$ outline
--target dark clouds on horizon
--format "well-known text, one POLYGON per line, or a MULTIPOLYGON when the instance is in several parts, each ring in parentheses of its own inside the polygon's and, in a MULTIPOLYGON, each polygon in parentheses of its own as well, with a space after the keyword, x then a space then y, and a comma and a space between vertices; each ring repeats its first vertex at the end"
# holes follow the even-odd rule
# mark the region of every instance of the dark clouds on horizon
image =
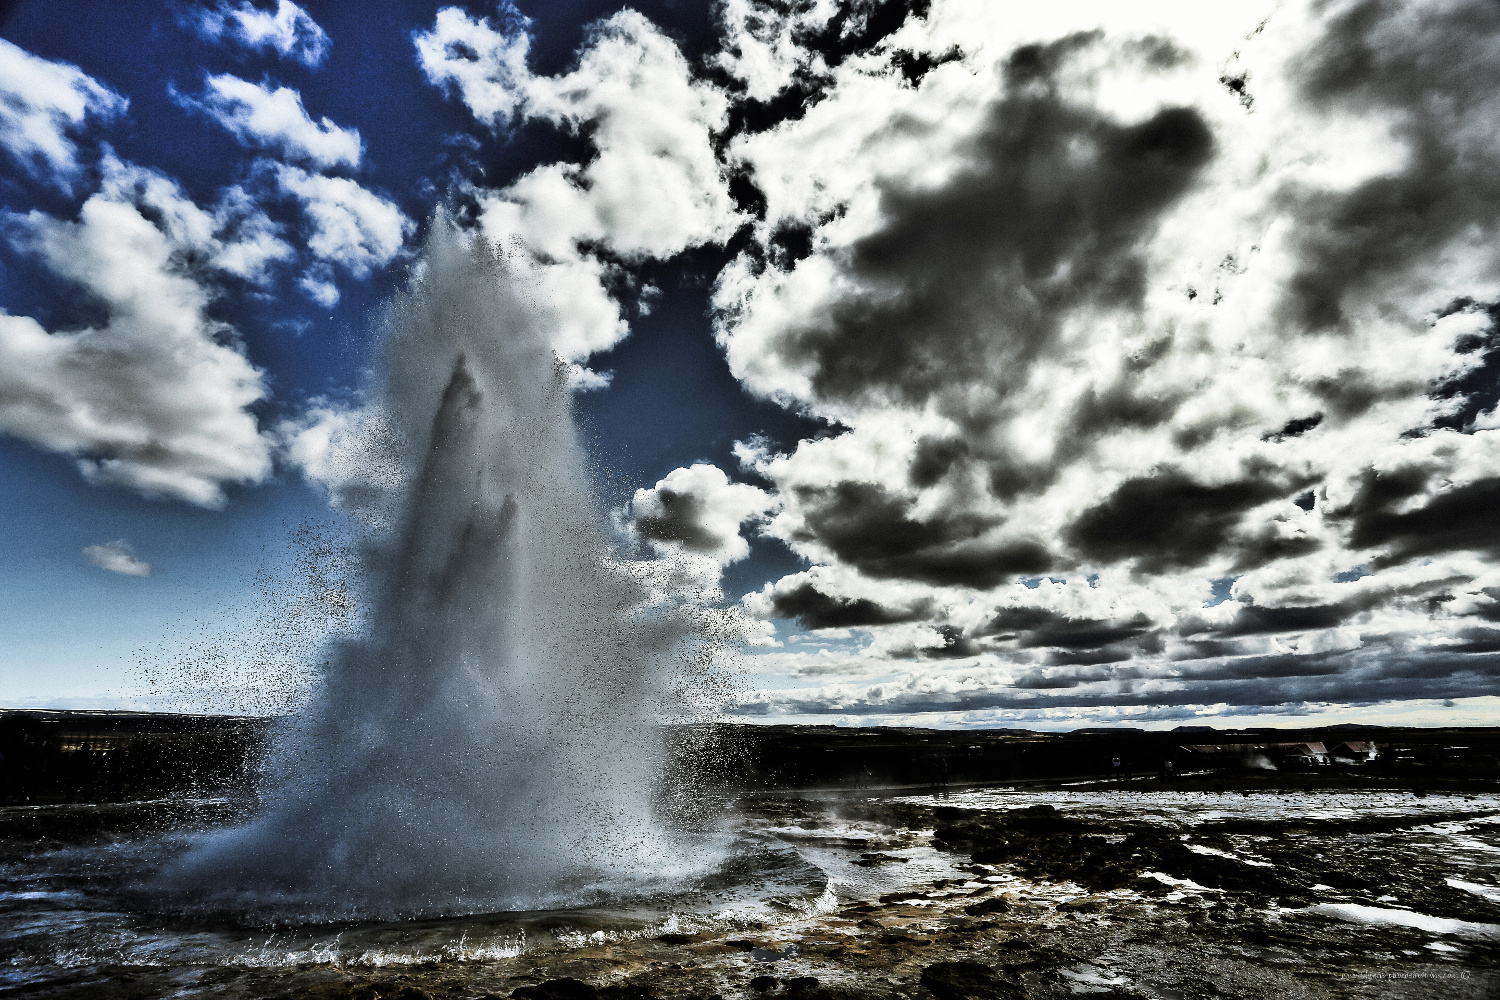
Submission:
POLYGON ((785 504, 768 529, 815 564, 749 598, 751 608, 817 629, 855 628, 868 637, 840 677, 825 661, 789 649, 763 659, 821 686, 760 693, 745 710, 850 715, 1076 706, 1343 704, 1500 694, 1486 619, 1494 617, 1497 474, 1493 434, 1497 211, 1500 9, 1481 3, 1416 5, 1370 2, 1277 10, 1230 36, 1186 16, 1163 25, 1145 8, 1111 23, 989 24, 975 6, 936 4, 855 72, 832 74, 801 119, 730 145, 767 197, 758 242, 719 280, 720 338, 749 386, 851 428, 842 438, 749 457, 785 504), (915 88, 901 78, 901 61, 943 53, 915 88), (781 233, 802 229, 803 254, 787 254, 781 233))

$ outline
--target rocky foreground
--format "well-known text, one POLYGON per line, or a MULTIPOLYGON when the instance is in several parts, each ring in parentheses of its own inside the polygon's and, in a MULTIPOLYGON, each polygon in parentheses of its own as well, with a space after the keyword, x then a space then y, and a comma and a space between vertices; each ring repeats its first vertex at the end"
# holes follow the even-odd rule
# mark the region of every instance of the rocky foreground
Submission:
POLYGON ((96 967, 15 992, 19 996, 153 997, 157 996, 292 997, 301 1000, 492 1000, 641 1000, 698 997, 805 1000, 881 997, 944 1000, 1080 996, 1150 998, 1494 998, 1500 993, 1500 802, 1493 794, 1372 793, 1368 809, 1350 792, 1333 808, 1306 798, 1282 808, 1275 791, 1218 798, 1192 812, 1122 791, 1098 796, 1099 809, 1060 799, 1061 809, 1031 796, 1008 808, 1004 795, 953 806, 921 799, 819 801, 809 797, 767 794, 740 802, 746 823, 760 836, 799 846, 827 869, 867 877, 868 892, 846 891, 847 877, 814 905, 788 903, 773 919, 679 918, 643 929, 552 934, 513 948, 450 947, 438 957, 416 961, 350 955, 264 969, 251 962, 207 968, 96 967))

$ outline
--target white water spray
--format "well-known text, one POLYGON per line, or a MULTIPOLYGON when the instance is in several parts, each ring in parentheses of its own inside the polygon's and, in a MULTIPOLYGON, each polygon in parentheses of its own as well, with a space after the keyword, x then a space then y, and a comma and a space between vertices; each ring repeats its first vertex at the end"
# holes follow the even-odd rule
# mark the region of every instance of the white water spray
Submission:
POLYGON ((269 908, 308 919, 405 916, 578 904, 638 891, 693 866, 694 849, 658 821, 651 802, 665 765, 659 724, 672 663, 695 641, 687 616, 663 601, 611 554, 575 430, 565 369, 551 353, 548 331, 526 299, 525 269, 466 239, 439 218, 418 279, 390 308, 381 406, 404 478, 391 529, 368 547, 371 619, 366 636, 336 647, 319 692, 274 748, 265 814, 245 827, 205 838, 164 876, 167 884, 244 913, 269 908))

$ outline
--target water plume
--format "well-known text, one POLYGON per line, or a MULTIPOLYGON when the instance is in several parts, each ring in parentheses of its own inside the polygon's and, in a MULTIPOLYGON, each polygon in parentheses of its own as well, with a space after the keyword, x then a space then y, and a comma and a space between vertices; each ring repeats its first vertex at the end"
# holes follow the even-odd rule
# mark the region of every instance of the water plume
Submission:
POLYGON ((363 635, 336 644, 309 706, 286 726, 270 757, 264 813, 243 828, 205 837, 164 875, 164 884, 241 912, 284 910, 305 919, 408 916, 577 904, 630 892, 694 864, 697 848, 661 824, 652 803, 667 762, 659 721, 673 690, 672 669, 701 640, 689 615, 613 554, 575 428, 567 367, 552 352, 545 318, 527 299, 527 267, 462 234, 440 217, 409 289, 390 305, 385 321, 384 380, 376 395, 382 433, 373 436, 369 461, 396 469, 394 489, 349 501, 390 515, 365 549, 370 611, 363 635))

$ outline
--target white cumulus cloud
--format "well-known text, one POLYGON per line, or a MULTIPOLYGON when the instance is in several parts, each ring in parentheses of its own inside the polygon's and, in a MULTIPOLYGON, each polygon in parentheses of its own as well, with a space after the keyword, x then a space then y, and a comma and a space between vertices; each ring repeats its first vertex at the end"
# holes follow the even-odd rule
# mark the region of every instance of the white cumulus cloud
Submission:
POLYGON ((742 84, 748 97, 763 102, 771 100, 790 86, 799 74, 813 80, 827 77, 829 70, 823 54, 803 44, 806 36, 827 28, 843 6, 838 0, 793 0, 789 2, 771 3, 764 0, 725 0, 718 9, 723 39, 721 51, 715 55, 714 62, 742 84))
POLYGON ((280 189, 300 202, 309 225, 308 247, 319 259, 338 265, 356 278, 365 278, 374 270, 390 263, 400 251, 407 236, 414 231, 415 225, 394 203, 378 195, 351 179, 313 174, 294 166, 278 164, 273 169, 280 189))
POLYGON ((357 129, 339 127, 326 116, 315 122, 308 114, 298 91, 284 86, 273 88, 227 74, 211 75, 205 80, 205 92, 201 98, 181 97, 184 103, 201 109, 247 146, 276 151, 287 160, 306 163, 321 170, 358 167, 362 156, 362 141, 357 129))
POLYGON ((105 319, 98 325, 48 332, 33 318, 0 313, 0 430, 44 449, 72 455, 88 479, 212 507, 224 502, 224 484, 262 482, 271 472, 271 450, 248 408, 266 395, 261 373, 236 348, 233 330, 208 315, 215 293, 197 261, 222 261, 226 269, 247 264, 224 236, 236 227, 233 208, 220 215, 200 209, 164 176, 108 157, 104 163, 104 188, 84 202, 74 222, 35 212, 10 218, 13 243, 104 307, 105 319))
POLYGON ((218 42, 228 41, 253 50, 268 48, 310 67, 317 67, 326 57, 332 40, 304 9, 289 0, 279 0, 274 12, 257 8, 248 0, 242 0, 239 4, 220 3, 216 7, 204 9, 190 16, 190 23, 202 38, 218 42))
POLYGON ((87 546, 83 548, 82 553, 92 565, 111 572, 127 576, 148 577, 153 575, 152 564, 136 557, 128 543, 122 539, 106 543, 87 546))
POLYGON ((0 37, 0 142, 28 174, 68 189, 78 173, 77 146, 68 133, 76 131, 90 115, 105 121, 125 113, 129 101, 71 64, 41 59, 0 37))
POLYGON ((506 125, 524 100, 531 75, 527 62, 531 41, 526 31, 529 21, 509 3, 500 5, 498 29, 491 25, 488 17, 474 18, 458 6, 439 9, 432 29, 414 34, 418 65, 430 83, 450 93, 455 91, 478 120, 493 127, 506 125))
POLYGON ((643 488, 636 491, 629 506, 630 523, 637 534, 659 549, 690 553, 708 557, 721 566, 747 558, 750 546, 741 533, 742 525, 762 517, 776 503, 768 493, 751 485, 731 482, 723 471, 712 464, 698 463, 689 467, 676 469, 649 489, 643 488))
POLYGON ((573 69, 554 77, 534 75, 528 65, 527 20, 507 3, 494 26, 455 7, 441 10, 432 29, 414 36, 419 64, 430 82, 458 95, 479 121, 496 129, 516 118, 537 118, 588 136, 597 153, 587 164, 553 163, 537 167, 504 190, 478 189, 481 232, 519 267, 529 269, 540 291, 538 309, 550 313, 554 347, 565 357, 576 362, 619 341, 629 329, 609 288, 616 269, 590 250, 596 245, 629 262, 668 258, 688 248, 726 239, 740 225, 712 139, 726 125, 727 101, 714 87, 697 80, 675 43, 636 11, 625 10, 593 26, 573 69))

